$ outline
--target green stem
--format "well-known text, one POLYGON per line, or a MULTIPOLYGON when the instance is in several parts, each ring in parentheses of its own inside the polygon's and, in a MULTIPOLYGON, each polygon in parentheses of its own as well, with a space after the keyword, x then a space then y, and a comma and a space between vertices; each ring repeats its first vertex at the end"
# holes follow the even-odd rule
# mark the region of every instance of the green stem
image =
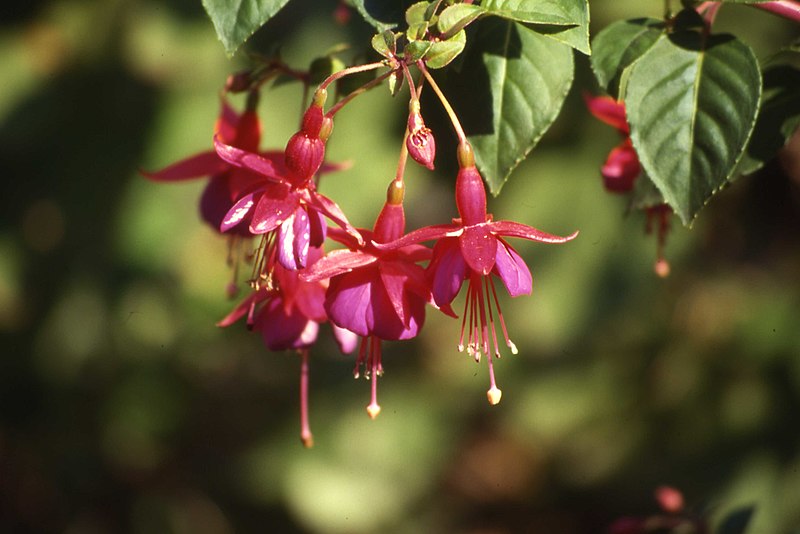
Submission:
POLYGON ((326 89, 328 85, 345 76, 377 69, 386 66, 383 61, 346 68, 342 70, 332 74, 320 84, 319 89, 326 89))
POLYGON ((325 115, 332 118, 337 112, 354 98, 378 85, 391 75, 395 71, 389 71, 353 91, 343 98, 333 106, 330 109, 325 115))
POLYGON ((422 61, 418 61, 417 65, 420 71, 421 71, 442 104, 452 123, 460 143, 461 144, 467 143, 466 135, 455 112, 438 85, 430 74, 422 61))

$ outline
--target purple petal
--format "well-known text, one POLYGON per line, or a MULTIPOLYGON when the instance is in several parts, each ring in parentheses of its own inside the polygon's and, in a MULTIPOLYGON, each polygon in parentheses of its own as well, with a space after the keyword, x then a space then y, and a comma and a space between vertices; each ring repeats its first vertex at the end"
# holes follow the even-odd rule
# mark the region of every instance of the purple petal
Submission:
POLYGON ((254 325, 254 329, 259 330, 267 347, 271 350, 280 350, 304 348, 313 344, 316 340, 319 327, 318 323, 309 319, 295 309, 287 314, 281 298, 275 298, 267 304, 258 316, 254 325))
POLYGON ((251 210, 254 203, 254 194, 250 193, 237 201, 227 212, 222 219, 219 228, 221 232, 225 232, 238 225, 248 214, 251 210))
POLYGON ((360 270, 335 277, 331 280, 327 294, 325 306, 330 321, 361 336, 370 336, 375 323, 375 318, 372 306, 372 276, 364 268, 360 270))
POLYGON ((170 165, 161 170, 153 172, 140 171, 142 175, 152 180, 160 182, 165 181, 179 181, 219 174, 229 168, 228 164, 224 161, 213 151, 206 151, 198 154, 170 165))
POLYGON ((429 269, 433 269, 432 292, 435 304, 441 307, 450 304, 458 293, 466 276, 467 268, 457 241, 453 238, 440 240, 434 249, 434 255, 429 269))
POLYGON ((359 339, 358 335, 344 328, 339 327, 334 324, 331 324, 336 342, 341 352, 345 354, 351 353, 356 347, 359 339))
POLYGON ((525 262, 513 248, 501 239, 497 251, 495 266, 495 271, 504 283, 509 294, 514 297, 525 294, 530 294, 532 290, 532 276, 525 262))
POLYGON ((472 270, 484 276, 490 273, 494 266, 497 247, 497 239, 490 230, 487 224, 481 224, 466 227, 463 234, 459 238, 459 243, 464 259, 472 270))
POLYGON ((295 243, 294 223, 297 216, 296 211, 278 227, 277 238, 277 254, 280 264, 287 269, 296 271, 299 267, 296 259, 294 247, 295 243))
POLYGON ((407 310, 408 304, 406 295, 405 284, 407 280, 407 275, 400 269, 393 265, 397 262, 379 262, 378 267, 381 281, 387 296, 390 307, 394 314, 404 325, 408 324, 407 310))
POLYGON ((259 174, 269 181, 280 183, 284 181, 283 178, 270 160, 256 153, 246 151, 224 143, 217 134, 214 139, 215 149, 220 158, 229 163, 238 167, 246 168, 259 174))
POLYGON ((313 247, 320 247, 324 242, 327 235, 327 225, 324 216, 319 212, 315 210, 309 210, 308 212, 310 227, 310 245, 313 247))
POLYGON ((497 221, 488 224, 492 227, 492 232, 500 236, 517 237, 539 242, 552 243, 565 243, 575 238, 579 232, 577 231, 570 235, 565 237, 557 236, 543 232, 533 227, 511 221, 497 221))
POLYGON ((307 211, 302 207, 298 207, 295 213, 294 219, 293 230, 294 235, 293 250, 295 258, 295 262, 299 268, 304 268, 307 264, 310 239, 310 232, 309 217, 307 211))

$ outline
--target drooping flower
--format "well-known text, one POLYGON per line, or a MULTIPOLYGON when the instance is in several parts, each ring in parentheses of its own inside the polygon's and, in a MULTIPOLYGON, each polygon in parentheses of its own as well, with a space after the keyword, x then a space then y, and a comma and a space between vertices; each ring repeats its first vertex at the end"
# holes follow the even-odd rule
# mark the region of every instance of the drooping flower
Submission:
POLYGON ((424 270, 416 262, 428 260, 432 251, 426 247, 414 244, 389 250, 381 250, 374 244, 392 241, 404 235, 405 219, 402 203, 404 187, 401 181, 393 181, 388 190, 386 202, 376 221, 373 231, 361 230, 366 242, 361 245, 346 233, 332 230, 331 236, 347 245, 350 249, 333 251, 310 267, 300 276, 309 281, 330 280, 325 301, 325 308, 331 322, 362 337, 361 344, 354 374, 357 378, 363 365, 366 377, 372 379, 372 396, 366 411, 374 419, 381 409, 377 401, 377 377, 382 374, 381 340, 406 340, 416 336, 424 323, 425 306, 431 296, 424 270))
POLYGON ((494 221, 486 209, 486 194, 482 179, 474 163, 474 156, 470 146, 462 143, 459 147, 459 171, 456 182, 456 204, 461 217, 450 224, 425 227, 412 232, 388 244, 372 243, 379 250, 397 250, 422 241, 437 240, 432 257, 427 269, 432 288, 432 297, 438 307, 448 307, 459 292, 466 279, 468 286, 458 347, 460 351, 465 350, 478 361, 482 353, 487 356, 490 378, 490 388, 487 393, 490 404, 498 404, 502 392, 496 385, 493 367, 493 356, 500 357, 496 323, 500 324, 505 343, 514 354, 518 351, 509 337, 498 299, 493 277, 501 280, 512 297, 530 293, 532 289, 532 277, 526 263, 504 238, 515 237, 546 243, 564 243, 574 238, 577 233, 564 237, 548 234, 530 226, 510 221, 494 221))
MULTIPOLYGON (((327 280, 309 282, 301 278, 298 271, 286 269, 276 264, 271 278, 254 291, 217 324, 223 327, 230 326, 244 317, 249 328, 260 333, 264 343, 270 351, 295 350, 301 355, 301 439, 308 448, 313 443, 308 420, 308 355, 310 347, 316 342, 320 324, 327 321, 324 305, 327 280)), ((335 338, 342 352, 349 353, 354 350, 357 339, 353 333, 332 324, 335 338)), ((313 263, 323 256, 321 249, 314 248, 309 251, 309 261, 313 263)))
POLYGON ((327 228, 323 217, 328 218, 353 236, 357 241, 362 242, 361 236, 334 202, 316 191, 316 182, 312 179, 320 168, 324 154, 324 135, 330 132, 331 126, 321 114, 321 108, 314 103, 306 113, 303 128, 291 138, 286 150, 283 165, 276 165, 273 161, 258 154, 225 144, 221 138, 214 139, 217 154, 229 164, 257 173, 261 178, 260 184, 239 198, 228 211, 220 225, 221 231, 227 231, 249 218, 249 230, 253 235, 265 234, 261 257, 264 261, 260 272, 269 272, 276 260, 287 269, 294 270, 305 267, 308 263, 308 252, 311 247, 320 247, 325 240, 327 228))
POLYGON ((584 94, 585 101, 590 112, 601 121, 616 128, 623 138, 622 142, 610 152, 604 164, 601 169, 604 185, 608 191, 616 193, 626 193, 631 191, 637 178, 641 173, 641 165, 630 138, 630 128, 627 122, 624 103, 607 96, 599 96, 595 97, 588 94, 584 94))

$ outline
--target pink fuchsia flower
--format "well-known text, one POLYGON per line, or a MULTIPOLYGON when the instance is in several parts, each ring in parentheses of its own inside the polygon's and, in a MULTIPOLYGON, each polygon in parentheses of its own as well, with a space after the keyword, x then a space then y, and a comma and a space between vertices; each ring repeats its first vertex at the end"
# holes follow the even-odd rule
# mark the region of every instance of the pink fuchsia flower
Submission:
POLYGON ((330 283, 326 294, 325 307, 331 322, 361 336, 362 340, 354 374, 358 378, 362 365, 365 369, 365 375, 372 380, 372 400, 366 409, 373 419, 381 411, 377 399, 377 377, 382 374, 381 340, 405 340, 415 337, 423 326, 425 317, 425 304, 429 301, 430 293, 424 270, 416 262, 430 260, 430 249, 421 245, 412 244, 390 250, 381 250, 373 244, 394 241, 404 233, 405 220, 402 202, 404 186, 401 181, 393 181, 389 188, 386 202, 376 221, 373 231, 361 230, 367 243, 361 245, 346 233, 332 231, 332 236, 349 246, 349 250, 334 250, 300 275, 310 282, 329 279, 330 283))
MULTIPOLYGON (((308 417, 308 399, 309 349, 317 340, 320 324, 327 321, 324 304, 327 281, 308 282, 301 278, 298 271, 286 269, 276 264, 271 279, 254 291, 219 322, 218 326, 226 327, 245 317, 248 328, 260 332, 265 345, 270 351, 295 350, 301 355, 301 440, 307 448, 313 444, 308 417)), ((351 353, 355 348, 357 337, 351 332, 332 324, 335 338, 342 353, 351 353)), ((317 261, 322 255, 321 249, 312 249, 309 254, 311 262, 317 261)))
POLYGON ((263 257, 265 262, 262 272, 268 272, 276 260, 287 269, 295 270, 307 266, 309 248, 321 246, 325 239, 327 230, 324 217, 328 218, 360 242, 364 242, 357 230, 351 226, 341 209, 332 201, 316 191, 316 184, 312 178, 320 168, 324 151, 319 152, 319 134, 331 129, 318 121, 322 110, 314 103, 306 114, 303 130, 290 139, 282 166, 258 154, 226 144, 219 138, 215 139, 217 154, 224 160, 232 165, 256 173, 261 179, 259 185, 239 198, 230 209, 221 222, 220 229, 226 231, 237 226, 245 219, 250 219, 249 229, 252 234, 266 234, 263 257))
POLYGON ((383 245, 376 243, 376 247, 382 250, 396 250, 424 241, 437 240, 430 263, 427 269, 434 302, 438 307, 448 307, 459 292, 464 281, 469 281, 458 348, 466 351, 478 361, 482 353, 487 356, 490 378, 490 386, 487 396, 491 404, 498 404, 502 392, 496 386, 492 356, 500 357, 495 321, 500 324, 505 343, 514 354, 518 351, 509 337, 494 284, 494 276, 501 280, 512 297, 530 293, 532 289, 532 277, 526 263, 504 238, 515 237, 546 243, 564 243, 574 238, 577 233, 564 237, 547 234, 535 228, 512 221, 494 221, 486 209, 486 194, 482 179, 474 164, 474 157, 470 145, 462 144, 459 148, 460 169, 456 181, 456 202, 460 217, 451 224, 426 227, 410 233, 393 242, 383 245))
POLYGON ((618 193, 626 193, 632 190, 635 181, 641 173, 641 165, 630 138, 630 129, 626 119, 625 104, 607 96, 594 97, 588 94, 583 95, 590 112, 601 121, 614 127, 624 138, 622 142, 610 152, 601 170, 605 187, 608 191, 618 193))
MULTIPOLYGON (((218 231, 224 217, 238 199, 263 179, 252 171, 234 166, 222 159, 215 150, 205 151, 175 163, 159 171, 142 173, 145 177, 158 182, 173 182, 205 177, 210 177, 209 181, 201 196, 200 209, 202 218, 218 231)), ((251 152, 258 152, 262 131, 262 125, 255 111, 255 98, 249 99, 247 109, 241 114, 237 113, 223 96, 221 100, 221 111, 214 128, 214 136, 226 144, 251 152)), ((261 152, 261 157, 278 167, 282 167, 283 153, 279 151, 261 152)), ((249 235, 246 224, 229 229, 234 233, 249 235)))

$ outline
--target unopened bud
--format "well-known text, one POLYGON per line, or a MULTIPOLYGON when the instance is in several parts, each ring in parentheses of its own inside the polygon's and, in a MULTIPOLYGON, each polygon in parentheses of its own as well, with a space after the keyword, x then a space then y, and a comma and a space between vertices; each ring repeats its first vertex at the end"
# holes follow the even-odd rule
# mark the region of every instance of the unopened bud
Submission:
POLYGON ((300 185, 312 178, 319 169, 324 159, 325 146, 323 141, 317 137, 311 137, 301 131, 292 136, 287 144, 284 157, 286 166, 289 171, 289 180, 296 185, 300 185))
POLYGON ((226 81, 224 89, 226 92, 235 93, 243 92, 249 89, 252 82, 251 71, 246 70, 229 75, 226 81))
POLYGON ((435 139, 430 129, 426 127, 423 119, 418 109, 409 115, 408 124, 408 135, 406 141, 406 146, 411 157, 418 163, 426 167, 430 170, 434 170, 434 162, 436 150, 435 139))

